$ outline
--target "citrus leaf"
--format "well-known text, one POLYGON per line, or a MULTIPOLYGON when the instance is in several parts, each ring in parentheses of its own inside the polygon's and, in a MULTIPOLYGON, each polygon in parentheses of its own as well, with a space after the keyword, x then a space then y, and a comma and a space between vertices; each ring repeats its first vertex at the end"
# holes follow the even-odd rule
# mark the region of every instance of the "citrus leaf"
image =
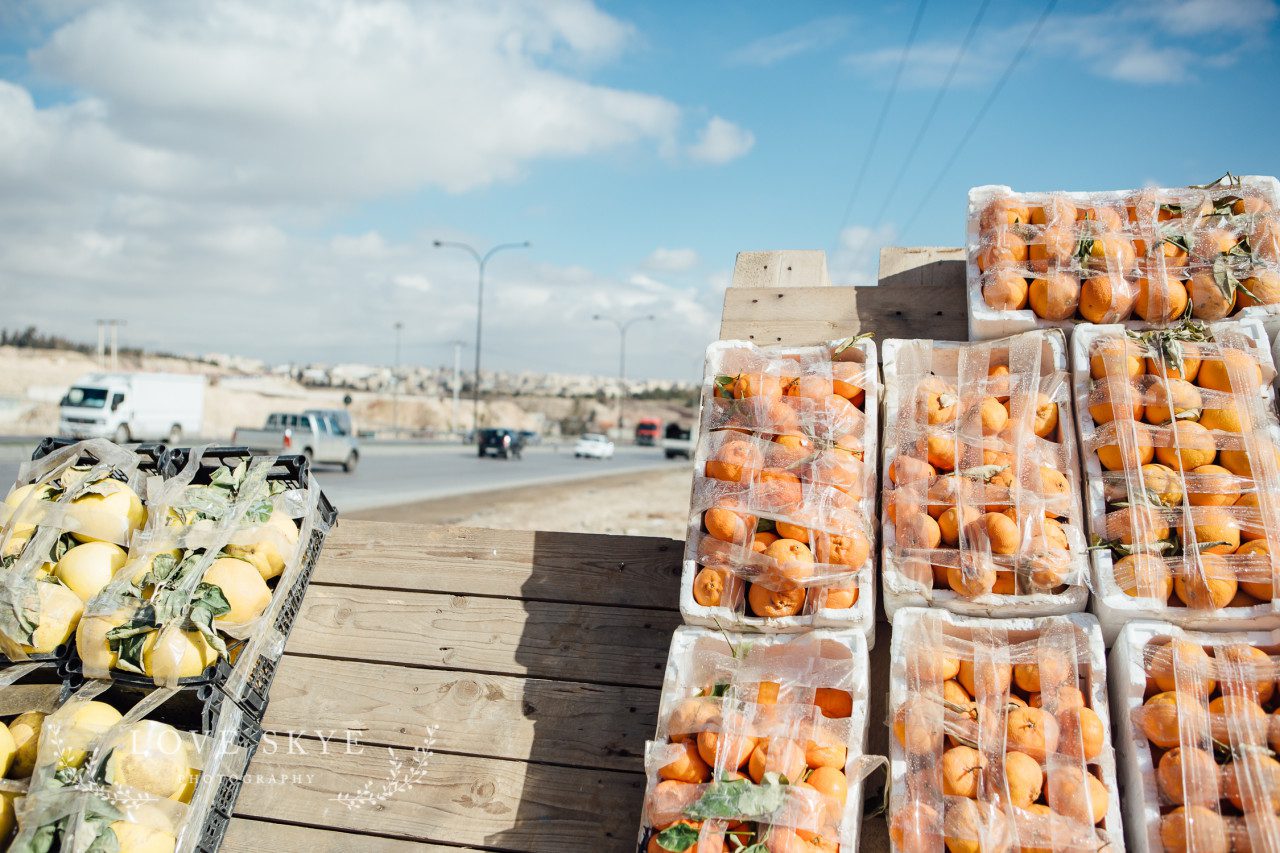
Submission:
POLYGON ((682 853, 698 842, 699 830, 686 823, 678 823, 658 833, 657 838, 657 845, 662 849, 672 851, 676 853, 682 853))

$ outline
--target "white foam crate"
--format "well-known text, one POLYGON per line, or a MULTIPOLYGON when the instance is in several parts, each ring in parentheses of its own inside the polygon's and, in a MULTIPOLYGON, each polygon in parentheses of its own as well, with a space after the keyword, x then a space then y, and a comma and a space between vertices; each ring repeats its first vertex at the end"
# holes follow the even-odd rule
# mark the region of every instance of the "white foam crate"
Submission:
POLYGON ((1125 624, 1111 649, 1109 662, 1110 688, 1117 719, 1115 729, 1121 769, 1126 833, 1129 845, 1137 853, 1164 850, 1159 831, 1160 806, 1150 745, 1132 715, 1145 704, 1147 679, 1142 652, 1153 639, 1185 639, 1198 645, 1216 647, 1241 643, 1280 650, 1280 631, 1213 633, 1189 631, 1158 621, 1141 620, 1125 624))
MULTIPOLYGON (((1264 603, 1249 608, 1225 608, 1221 611, 1201 611, 1129 595, 1115 582, 1112 555, 1108 549, 1095 549, 1092 553, 1092 611, 1098 616, 1107 644, 1112 643, 1125 623, 1137 619, 1159 619, 1192 630, 1256 630, 1280 627, 1280 602, 1264 603)), ((1089 353, 1096 340, 1124 333, 1121 324, 1100 325, 1080 324, 1072 338, 1072 379, 1080 455, 1085 476, 1085 511, 1091 539, 1105 536, 1106 503, 1104 497, 1103 470, 1097 456, 1086 447, 1085 436, 1095 429, 1088 405, 1092 382, 1089 369, 1089 353)), ((1226 320, 1206 325, 1211 330, 1232 330, 1253 340, 1265 373, 1268 368, 1274 371, 1269 340, 1260 321, 1254 320, 1226 320)), ((1275 411, 1275 388, 1265 384, 1263 391, 1269 410, 1275 411)), ((1280 447, 1280 427, 1273 425, 1272 434, 1280 447)))
MULTIPOLYGON (((697 560, 691 556, 696 535, 700 533, 700 518, 691 512, 680 582, 680 611, 685 624, 714 628, 728 628, 766 633, 795 633, 815 628, 856 629, 864 634, 869 648, 874 647, 876 585, 875 484, 870 493, 859 502, 859 507, 868 521, 869 557, 857 575, 858 599, 852 607, 845 609, 820 608, 811 614, 772 618, 750 616, 723 606, 702 606, 693 597, 693 581, 698 572, 697 560)), ((864 463, 877 472, 879 398, 882 394, 876 343, 868 338, 856 341, 850 349, 861 353, 863 362, 876 376, 876 394, 868 393, 864 402, 864 463)), ((705 468, 708 430, 700 427, 694 459, 694 490, 699 475, 705 468)), ((742 341, 719 341, 708 348, 703 385, 715 381, 709 370, 714 350, 755 345, 742 341)), ((781 353, 801 348, 770 348, 781 353)))
MULTIPOLYGON (((907 607, 940 607, 962 615, 982 617, 1029 617, 1065 614, 1084 610, 1088 600, 1088 588, 1082 584, 1057 594, 1043 593, 1015 596, 990 594, 969 600, 948 589, 932 589, 930 599, 898 571, 894 547, 896 543, 894 525, 889 519, 881 500, 881 548, 882 593, 886 614, 891 620, 899 609, 907 607)), ((897 373, 897 353, 909 340, 887 339, 883 344, 882 366, 884 394, 884 425, 897 423, 902 399, 897 373)), ((1073 462, 1067 475, 1077 486, 1074 511, 1078 523, 1083 524, 1078 488, 1082 481, 1077 442, 1071 416, 1072 400, 1069 388, 1059 412, 1059 440, 1066 446, 1073 462)), ((1042 374, 1069 371, 1065 336, 1057 330, 1033 330, 1029 333, 1043 338, 1042 374)), ((897 447, 890 445, 887 426, 882 438, 881 467, 882 492, 888 482, 887 472, 897 454, 897 447)), ((1082 526, 1079 537, 1072 537, 1072 553, 1082 578, 1089 572, 1082 526)), ((954 362, 965 342, 931 341, 933 349, 954 362)), ((988 345, 1000 341, 983 341, 988 345)))
MULTIPOLYGON (((869 662, 865 636, 860 631, 816 629, 803 634, 737 634, 683 625, 674 631, 664 676, 654 742, 661 744, 667 742, 667 723, 676 705, 706 685, 697 682, 691 670, 691 663, 700 651, 707 650, 723 654, 730 653, 729 646, 744 643, 765 648, 802 642, 820 644, 823 655, 839 659, 847 654, 852 674, 852 709, 849 722, 845 771, 848 782, 848 797, 841 821, 839 842, 843 851, 857 851, 863 811, 863 759, 866 753, 868 728, 869 662)), ((637 842, 638 849, 643 849, 648 820, 642 815, 637 842)))
MULTIPOLYGON (((1116 203, 1133 194, 1137 189, 1094 192, 1049 191, 1019 192, 1005 185, 985 185, 971 188, 968 195, 968 209, 966 233, 966 287, 969 312, 969 339, 975 341, 1002 337, 1034 329, 1059 328, 1069 333, 1076 325, 1086 325, 1085 320, 1073 319, 1056 321, 1040 318, 1029 308, 1018 310, 1002 311, 991 308, 982 298, 980 274, 975 260, 979 249, 978 216, 991 200, 1002 195, 1024 196, 1053 194, 1065 197, 1082 204, 1116 203)), ((1262 305, 1243 309, 1233 315, 1233 319, 1258 319, 1272 335, 1280 332, 1280 305, 1262 305)), ((1241 186, 1257 189, 1270 196, 1273 211, 1280 211, 1280 181, 1271 176, 1241 176, 1241 186)), ((1137 329, 1151 328, 1152 324, 1135 317, 1123 323, 1126 328, 1137 329)))
MULTIPOLYGON (((1098 715, 1107 738, 1100 755, 1090 763, 1100 768, 1102 780, 1109 790, 1108 811, 1100 826, 1110 836, 1111 844, 1103 849, 1111 853, 1121 853, 1125 850, 1116 767, 1112 748, 1114 737, 1108 700, 1106 652, 1097 619, 1085 613, 1029 618, 991 619, 964 616, 937 609, 905 608, 894 615, 891 633, 890 670, 888 712, 890 717, 908 696, 908 687, 906 675, 907 643, 914 628, 927 619, 938 620, 943 634, 968 641, 978 631, 1003 631, 1012 645, 1037 638, 1050 623, 1065 621, 1076 630, 1088 648, 1088 663, 1080 668, 1090 706, 1098 715)), ((898 798, 906 789, 906 762, 902 746, 892 732, 889 738, 891 803, 887 817, 890 821, 900 802, 898 798)))

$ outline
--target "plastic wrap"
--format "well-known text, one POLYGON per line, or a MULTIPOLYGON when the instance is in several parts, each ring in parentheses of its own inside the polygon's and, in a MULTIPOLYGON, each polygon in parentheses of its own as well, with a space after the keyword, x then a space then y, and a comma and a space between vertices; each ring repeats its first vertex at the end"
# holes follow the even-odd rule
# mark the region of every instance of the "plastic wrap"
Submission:
POLYGON ((54 657, 76 629, 87 601, 102 589, 125 561, 134 536, 147 519, 145 497, 158 480, 156 468, 142 466, 145 457, 100 438, 68 445, 22 465, 16 485, 0 506, 0 647, 11 660, 54 657))
POLYGON ((1088 559, 1079 498, 1080 480, 1065 343, 1061 331, 1046 329, 986 343, 966 344, 925 340, 884 342, 885 406, 882 563, 886 611, 891 615, 900 607, 933 605, 970 615, 1047 615, 1083 610, 1087 600, 1088 559))
POLYGON ((802 635, 759 635, 727 634, 685 626, 675 630, 664 681, 656 738, 646 747, 646 795, 638 846, 647 853, 736 850, 757 843, 773 853, 857 850, 862 807, 862 780, 882 762, 865 754, 868 662, 864 637, 857 631, 816 630, 802 635))
POLYGON ((233 665, 225 690, 239 699, 248 675, 240 661, 255 662, 261 653, 278 658, 285 640, 275 618, 286 597, 313 567, 309 556, 313 530, 323 534, 333 519, 319 511, 321 493, 304 464, 300 480, 281 475, 278 458, 219 453, 208 456, 199 448, 183 455, 183 467, 153 489, 148 525, 135 537, 127 563, 88 604, 76 638, 76 651, 85 677, 146 679, 160 686, 194 683, 225 661, 233 665))
POLYGON ((1139 621, 1126 624, 1111 652, 1111 689, 1116 700, 1129 846, 1138 851, 1267 851, 1280 849, 1280 764, 1274 755, 1280 744, 1280 717, 1276 713, 1280 657, 1280 632, 1199 634, 1162 623, 1139 621))
POLYGON ((1108 639, 1115 636, 1123 622, 1137 618, 1159 618, 1192 628, 1243 629, 1280 627, 1274 592, 1275 553, 1280 545, 1280 429, 1275 418, 1272 356, 1261 324, 1255 320, 1197 324, 1140 333, 1115 325, 1078 327, 1073 338, 1073 371, 1082 454, 1088 483, 1086 494, 1093 549, 1095 606, 1108 639))
POLYGON ((909 608, 898 611, 893 620, 889 706, 891 780, 890 839, 896 851, 972 851, 1047 850, 1123 850, 1115 769, 1110 742, 1103 643, 1095 618, 1085 614, 1024 619, 993 620, 959 616, 944 611, 909 608))
POLYGON ((1280 185, 1274 177, 1228 177, 1210 186, 1098 192, 1017 193, 1005 186, 983 186, 969 190, 967 272, 971 340, 981 340, 1035 328, 1069 327, 1081 322, 1124 323, 1132 328, 1176 322, 1184 313, 1209 322, 1232 316, 1262 319, 1273 331, 1280 325, 1280 185))
POLYGON ((681 610, 687 623, 772 631, 793 631, 816 627, 857 627, 870 637, 874 620, 874 525, 878 382, 875 344, 866 338, 812 347, 759 347, 743 342, 718 342, 708 347, 689 527, 681 586, 681 610))

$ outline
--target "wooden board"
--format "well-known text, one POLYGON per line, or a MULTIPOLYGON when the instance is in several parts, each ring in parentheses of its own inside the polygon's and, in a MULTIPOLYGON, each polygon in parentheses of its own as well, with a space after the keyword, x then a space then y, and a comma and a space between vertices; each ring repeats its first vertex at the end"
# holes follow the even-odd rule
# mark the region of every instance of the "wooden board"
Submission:
POLYGON ((886 247, 881 250, 879 278, 877 287, 859 288, 858 298, 862 332, 874 332, 878 340, 890 338, 927 338, 939 340, 967 340, 968 332, 964 250, 960 248, 903 247, 886 247))
POLYGON ((731 287, 779 288, 787 287, 830 286, 825 252, 818 250, 775 250, 771 251, 744 251, 737 254, 731 287))
POLYGON ((355 850, 364 853, 457 853, 457 847, 395 839, 383 838, 366 834, 354 834, 236 817, 231 823, 220 850, 224 853, 289 853, 294 850, 309 853, 350 853, 355 850))
POLYGON ((859 332, 859 291, 864 289, 849 287, 794 287, 767 289, 730 287, 725 293, 720 338, 724 340, 748 340, 760 345, 809 345, 851 336, 859 332))

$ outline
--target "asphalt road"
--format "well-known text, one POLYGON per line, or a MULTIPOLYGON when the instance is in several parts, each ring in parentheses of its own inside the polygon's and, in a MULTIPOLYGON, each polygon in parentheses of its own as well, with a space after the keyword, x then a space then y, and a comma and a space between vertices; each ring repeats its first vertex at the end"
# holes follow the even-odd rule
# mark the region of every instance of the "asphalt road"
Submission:
MULTIPOLYGON (((321 486, 340 511, 353 511, 506 488, 590 478, 603 475, 653 469, 682 463, 665 461, 660 448, 620 446, 612 460, 600 461, 573 458, 572 445, 527 448, 521 460, 479 459, 473 446, 450 445, 368 444, 363 446, 360 467, 351 475, 336 467, 318 465, 315 473, 321 486)), ((0 444, 0 496, 7 492, 16 478, 19 465, 34 449, 34 440, 28 444, 0 444)))

